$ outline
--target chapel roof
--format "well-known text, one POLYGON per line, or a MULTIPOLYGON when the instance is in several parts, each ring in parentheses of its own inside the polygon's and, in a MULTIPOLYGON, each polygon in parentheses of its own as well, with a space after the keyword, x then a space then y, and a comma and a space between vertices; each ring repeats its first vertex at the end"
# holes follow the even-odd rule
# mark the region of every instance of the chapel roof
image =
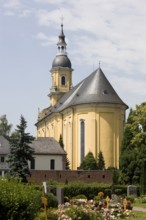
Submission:
POLYGON ((35 150, 34 154, 49 154, 62 155, 66 154, 66 153, 62 147, 60 145, 54 138, 50 137, 38 137, 37 139, 32 142, 30 146, 35 150))

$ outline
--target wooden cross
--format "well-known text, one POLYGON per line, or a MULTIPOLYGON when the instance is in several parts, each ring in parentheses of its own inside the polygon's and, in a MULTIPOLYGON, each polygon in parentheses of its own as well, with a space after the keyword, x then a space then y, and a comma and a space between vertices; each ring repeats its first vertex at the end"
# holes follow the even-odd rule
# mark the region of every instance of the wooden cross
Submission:
POLYGON ((126 210, 127 202, 126 197, 123 201, 124 209, 125 210, 126 210))
POLYGON ((106 200, 107 204, 107 209, 109 206, 110 199, 108 195, 105 200, 106 200))

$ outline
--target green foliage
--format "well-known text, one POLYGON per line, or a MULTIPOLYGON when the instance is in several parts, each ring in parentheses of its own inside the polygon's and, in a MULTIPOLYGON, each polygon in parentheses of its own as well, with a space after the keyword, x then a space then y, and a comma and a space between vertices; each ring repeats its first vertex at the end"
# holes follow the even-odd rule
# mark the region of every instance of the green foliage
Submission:
MULTIPOLYGON (((55 209, 49 208, 47 211, 47 219, 50 220, 58 220, 58 217, 56 213, 55 214, 55 209)), ((35 218, 35 220, 46 220, 46 216, 44 210, 45 209, 41 209, 41 210, 35 218)))
POLYGON ((132 204, 135 200, 135 197, 132 195, 128 195, 127 197, 126 195, 126 200, 132 201, 131 202, 132 204))
POLYGON ((27 175, 30 175, 30 173, 28 165, 28 160, 30 160, 30 162, 33 158, 32 155, 34 151, 33 150, 30 146, 29 146, 34 139, 29 133, 25 133, 25 130, 27 126, 27 122, 25 120, 23 116, 21 116, 20 121, 20 125, 17 125, 17 130, 16 128, 15 133, 13 133, 10 139, 10 155, 9 153, 7 162, 9 162, 10 171, 9 172, 11 176, 19 178, 24 182, 27 182, 27 175))
POLYGON ((146 203, 146 195, 142 195, 144 196, 141 196, 141 201, 142 203, 146 203))
POLYGON ((85 195, 81 194, 82 195, 78 195, 74 198, 79 199, 87 199, 87 197, 85 195))
POLYGON ((72 208, 67 210, 66 213, 72 220, 78 220, 76 219, 85 220, 101 220, 104 218, 98 213, 93 211, 93 210, 85 208, 81 206, 73 206, 72 208))
POLYGON ((36 190, 35 186, 21 183, 17 180, 11 179, 2 179, 1 177, 0 182, 0 219, 20 220, 29 219, 29 220, 33 220, 39 210, 41 206, 41 192, 40 190, 36 190))
MULTIPOLYGON (((70 170, 70 162, 67 156, 67 155, 66 153, 65 160, 65 166, 66 170, 70 170)), ((60 146, 64 149, 64 145, 62 135, 60 134, 59 142, 60 146)))
MULTIPOLYGON (((105 192, 105 189, 109 189, 110 192, 110 185, 108 184, 99 184, 95 183, 89 184, 81 182, 72 182, 74 183, 69 183, 69 184, 64 186, 64 196, 68 196, 70 198, 75 197, 79 195, 84 195, 88 198, 86 199, 93 199, 95 195, 98 195, 98 192, 105 192)), ((106 193, 105 194, 106 196, 106 193)))
POLYGON ((84 157, 83 161, 82 161, 80 166, 79 169, 88 170, 97 170, 97 163, 94 157, 92 152, 90 152, 84 157))
POLYGON ((10 133, 12 126, 12 124, 9 124, 7 119, 6 115, 2 115, 0 118, 0 135, 6 138, 7 139, 9 139, 10 133))
POLYGON ((97 166, 98 170, 104 170, 105 168, 105 163, 103 155, 104 154, 100 151, 98 155, 98 160, 97 158, 98 163, 97 161, 97 166))
POLYGON ((143 163, 146 159, 146 102, 139 105, 137 105, 135 110, 130 109, 130 113, 125 126, 121 152, 120 161, 120 179, 121 183, 130 184, 135 184, 140 183, 141 173, 141 168, 143 163))
POLYGON ((56 195, 55 197, 53 193, 48 193, 47 192, 46 197, 48 201, 48 207, 56 208, 58 205, 58 201, 56 197, 56 195))
POLYGON ((143 161, 141 169, 141 176, 140 181, 141 191, 141 195, 145 195, 146 193, 146 161, 143 161))
POLYGON ((118 184, 119 182, 119 170, 115 169, 113 171, 113 176, 112 181, 113 179, 113 184, 118 184))
POLYGON ((96 197, 95 195, 93 199, 97 202, 99 202, 101 200, 100 196, 97 195, 96 197))
POLYGON ((60 146, 64 149, 64 145, 62 135, 60 134, 59 142, 60 146))

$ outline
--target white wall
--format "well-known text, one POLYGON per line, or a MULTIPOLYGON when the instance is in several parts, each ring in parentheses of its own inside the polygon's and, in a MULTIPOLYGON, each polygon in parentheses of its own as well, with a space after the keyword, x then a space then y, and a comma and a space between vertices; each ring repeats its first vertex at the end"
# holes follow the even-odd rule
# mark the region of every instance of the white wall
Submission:
POLYGON ((55 161, 55 169, 53 170, 63 170, 63 156, 59 155, 34 155, 35 163, 35 170, 50 170, 50 162, 53 158, 55 161))
POLYGON ((0 155, 0 156, 1 157, 2 157, 6 158, 4 160, 6 161, 3 162, 1 162, 1 158, 0 158, 0 165, 0 169, 3 170, 8 169, 8 163, 6 162, 7 158, 9 158, 5 155, 0 155))

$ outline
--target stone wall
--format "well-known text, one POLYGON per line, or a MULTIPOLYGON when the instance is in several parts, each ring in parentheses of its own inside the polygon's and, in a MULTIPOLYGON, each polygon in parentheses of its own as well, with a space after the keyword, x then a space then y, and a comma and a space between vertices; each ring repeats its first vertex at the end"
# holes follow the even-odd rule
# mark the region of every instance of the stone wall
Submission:
POLYGON ((99 183, 112 183, 112 179, 113 173, 112 171, 85 171, 81 170, 73 171, 64 170, 56 171, 47 171, 43 170, 43 171, 36 170, 32 170, 31 172, 31 176, 29 178, 28 176, 28 181, 33 183, 42 184, 43 180, 44 181, 54 180, 58 182, 67 183, 75 181, 80 181, 88 183, 96 182, 99 183))

